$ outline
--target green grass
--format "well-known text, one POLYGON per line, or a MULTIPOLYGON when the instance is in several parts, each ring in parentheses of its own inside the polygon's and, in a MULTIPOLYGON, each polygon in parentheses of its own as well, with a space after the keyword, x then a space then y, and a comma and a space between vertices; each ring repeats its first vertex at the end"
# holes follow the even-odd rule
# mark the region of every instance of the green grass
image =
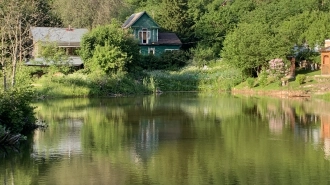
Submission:
POLYGON ((128 76, 111 76, 98 74, 94 74, 88 75, 77 72, 72 74, 60 76, 55 76, 45 75, 38 79, 33 84, 37 93, 38 97, 80 97, 103 96, 113 96, 135 94, 141 94, 153 91, 149 89, 150 85, 149 86, 150 81, 139 81, 132 78, 128 76))
POLYGON ((327 94, 320 95, 316 95, 314 96, 315 98, 324 100, 330 102, 330 93, 325 93, 327 94))
POLYGON ((313 71, 309 70, 300 69, 296 70, 296 75, 301 74, 305 74, 303 75, 310 76, 321 75, 321 70, 315 70, 313 71))
POLYGON ((146 73, 152 77, 155 81, 157 88, 163 91, 203 91, 201 92, 210 91, 225 91, 229 90, 240 82, 242 78, 239 71, 231 68, 223 63, 219 62, 219 64, 214 66, 207 69, 204 69, 193 66, 186 67, 178 71, 150 71, 146 73))
POLYGON ((268 77, 268 81, 267 85, 261 86, 259 83, 259 79, 255 78, 254 86, 253 88, 249 88, 248 86, 248 82, 246 81, 242 82, 234 87, 237 90, 249 90, 247 89, 254 91, 263 91, 282 90, 309 90, 308 87, 304 87, 306 86, 319 83, 314 79, 315 74, 316 75, 320 75, 321 74, 320 70, 315 71, 303 70, 296 70, 296 75, 302 74, 301 75, 306 75, 306 79, 304 83, 300 84, 299 83, 299 82, 294 79, 289 80, 288 84, 286 86, 282 86, 281 84, 281 80, 272 79, 268 77))

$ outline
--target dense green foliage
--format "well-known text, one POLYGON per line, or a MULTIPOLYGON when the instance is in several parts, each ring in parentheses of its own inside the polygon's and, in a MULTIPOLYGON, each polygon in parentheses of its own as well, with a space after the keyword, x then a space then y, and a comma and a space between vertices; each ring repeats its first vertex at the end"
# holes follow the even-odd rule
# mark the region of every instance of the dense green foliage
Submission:
POLYGON ((181 68, 187 65, 189 58, 190 57, 188 52, 185 52, 181 50, 177 51, 167 51, 158 56, 151 55, 141 56, 141 60, 138 65, 142 68, 148 70, 176 70, 181 68))
MULTIPOLYGON (((303 51, 308 51, 304 56, 313 56, 314 48, 322 46, 324 42, 330 35, 330 31, 323 29, 329 19, 328 5, 324 1, 321 5, 319 1, 311 1, 297 0, 293 1, 281 0, 258 4, 256 8, 252 11, 247 12, 240 22, 226 36, 221 54, 223 58, 238 68, 246 72, 256 71, 260 70, 260 66, 267 66, 267 62, 274 58, 280 58, 285 59, 287 55, 293 56, 301 54, 297 51, 293 50, 294 46, 306 48, 310 46, 311 49, 303 51)), ((304 57, 314 62, 319 62, 313 57, 304 57)))
POLYGON ((88 33, 82 38, 80 54, 85 63, 85 67, 91 71, 98 71, 100 70, 108 74, 116 74, 117 72, 126 71, 132 70, 133 68, 139 60, 139 48, 137 42, 127 30, 121 29, 120 25, 117 21, 113 20, 112 23, 105 26, 99 26, 94 29, 88 33))
POLYGON ((31 106, 31 102, 33 97, 33 92, 29 86, 24 88, 12 89, 12 90, 0 93, 0 124, 5 128, 14 133, 19 133, 23 131, 32 130, 35 126, 36 119, 34 116, 34 107, 31 106))

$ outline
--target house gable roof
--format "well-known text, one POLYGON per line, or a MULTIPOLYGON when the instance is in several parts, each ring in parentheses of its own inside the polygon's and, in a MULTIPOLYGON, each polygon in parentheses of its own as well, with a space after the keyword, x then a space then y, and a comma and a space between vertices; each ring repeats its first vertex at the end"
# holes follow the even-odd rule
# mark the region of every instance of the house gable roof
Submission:
POLYGON ((121 27, 127 29, 125 28, 134 27, 136 25, 144 27, 151 27, 160 28, 160 26, 151 18, 149 14, 144 11, 143 12, 139 12, 131 15, 124 23, 121 27), (140 21, 142 17, 145 20, 140 21))
POLYGON ((66 28, 46 27, 31 27, 31 32, 33 40, 33 42, 43 42, 41 43, 55 42, 60 46, 74 47, 78 47, 80 46, 80 42, 83 35, 88 32, 88 29, 82 29, 66 28))

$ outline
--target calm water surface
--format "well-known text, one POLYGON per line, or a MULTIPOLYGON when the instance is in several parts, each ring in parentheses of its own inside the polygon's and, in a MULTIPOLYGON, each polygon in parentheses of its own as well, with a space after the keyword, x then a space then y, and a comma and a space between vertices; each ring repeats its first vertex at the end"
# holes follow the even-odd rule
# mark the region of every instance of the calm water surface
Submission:
POLYGON ((200 184, 300 184, 330 184, 330 104, 322 102, 249 97, 238 97, 227 95, 201 95, 190 93, 172 94, 154 96, 99 99, 77 99, 49 100, 35 104, 38 118, 49 124, 47 130, 37 130, 19 147, 19 152, 11 149, 0 150, 0 184, 66 184, 70 185, 95 184, 112 184, 116 185, 129 184, 185 184, 189 185, 200 184))

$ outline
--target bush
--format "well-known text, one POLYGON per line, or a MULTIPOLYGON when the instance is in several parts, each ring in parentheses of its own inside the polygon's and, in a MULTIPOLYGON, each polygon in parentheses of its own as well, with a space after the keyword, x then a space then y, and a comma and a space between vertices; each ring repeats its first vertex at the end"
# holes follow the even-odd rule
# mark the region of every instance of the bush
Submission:
POLYGON ((158 57, 154 55, 143 55, 145 56, 141 56, 141 61, 140 59, 139 65, 142 69, 151 70, 156 70, 161 69, 163 68, 159 61, 159 57, 158 57))
POLYGON ((250 77, 246 80, 246 81, 249 88, 253 88, 254 86, 254 80, 255 82, 254 78, 250 77))
POLYGON ((191 50, 193 57, 193 64, 197 66, 202 67, 205 65, 209 65, 210 61, 213 61, 215 59, 215 55, 213 50, 212 48, 200 45, 199 45, 195 48, 191 49, 191 50))
POLYGON ((142 56, 139 65, 141 67, 144 69, 151 70, 175 70, 184 67, 188 62, 189 58, 189 54, 186 52, 179 50, 178 51, 174 50, 175 51, 167 51, 163 53, 159 56, 150 55, 142 56))
POLYGON ((32 100, 33 96, 33 91, 29 88, 18 88, 4 92, 0 93, 0 124, 7 129, 13 133, 20 133, 27 130, 35 128, 36 119, 34 115, 34 108, 30 104, 32 100))
POLYGON ((305 83, 306 77, 306 75, 299 74, 296 76, 296 80, 294 81, 297 81, 300 85, 304 83, 305 83))
POLYGON ((263 87, 265 87, 268 83, 267 79, 268 80, 267 72, 263 70, 263 71, 260 72, 259 77, 259 85, 263 87))
POLYGON ((181 50, 177 50, 172 51, 167 51, 161 54, 160 56, 159 63, 162 67, 164 69, 178 69, 183 67, 187 64, 189 59, 189 55, 188 53, 181 50))
POLYGON ((111 24, 108 25, 98 26, 83 36, 81 43, 81 48, 79 53, 85 63, 85 68, 103 67, 107 67, 107 71, 109 70, 118 69, 130 71, 134 68, 140 57, 139 51, 140 49, 136 40, 132 36, 130 32, 121 28, 121 24, 116 20, 112 20, 111 24), (116 57, 119 57, 120 59, 116 65, 116 57), (94 61, 98 61, 99 59, 102 60, 97 63, 94 61))

